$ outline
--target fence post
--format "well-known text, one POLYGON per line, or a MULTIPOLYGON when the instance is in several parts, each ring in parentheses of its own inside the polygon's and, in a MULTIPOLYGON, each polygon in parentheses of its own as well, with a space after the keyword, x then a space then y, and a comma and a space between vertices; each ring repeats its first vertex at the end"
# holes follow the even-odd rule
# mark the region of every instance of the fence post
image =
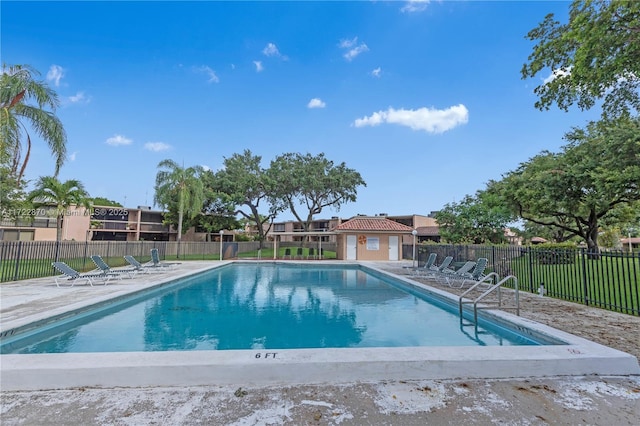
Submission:
POLYGON ((86 267, 86 263, 88 247, 88 242, 89 241, 85 240, 84 254, 83 259, 83 267, 82 265, 83 271, 86 267))
POLYGON ((529 265, 528 263, 529 269, 529 290, 530 292, 534 292, 533 279, 533 250, 535 250, 531 247, 530 246, 528 250, 527 250, 529 258, 529 265))
POLYGON ((491 247, 492 251, 491 255, 492 259, 491 260, 491 264, 493 265, 493 269, 494 273, 496 269, 495 256, 495 246, 492 245, 491 247))
POLYGON ((586 265, 585 249, 581 248, 579 252, 581 258, 582 272, 582 279, 584 298, 584 304, 588 306, 589 305, 588 288, 587 282, 586 265))
POLYGON ((23 242, 22 241, 18 241, 18 250, 16 262, 15 266, 14 281, 17 281, 19 276, 19 266, 21 255, 22 244, 23 242))
POLYGON ((107 244, 107 254, 106 258, 109 259, 110 249, 110 241, 108 241, 107 244))

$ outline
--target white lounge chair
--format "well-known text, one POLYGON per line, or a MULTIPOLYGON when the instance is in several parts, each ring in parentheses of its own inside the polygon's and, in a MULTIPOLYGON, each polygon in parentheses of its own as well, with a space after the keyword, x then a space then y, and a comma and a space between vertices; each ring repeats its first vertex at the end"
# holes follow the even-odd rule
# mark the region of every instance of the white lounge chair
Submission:
POLYGON ((119 280, 123 274, 132 279, 136 272, 135 268, 127 269, 113 270, 103 259, 100 255, 96 255, 89 256, 97 268, 96 271, 100 271, 106 274, 115 274, 119 280))
POLYGON ((454 272, 449 267, 453 260, 453 256, 446 256, 440 265, 432 265, 429 270, 425 272, 425 278, 436 278, 440 274, 446 273, 445 271, 454 272))
POLYGON ((85 281, 92 286, 94 279, 101 279, 104 283, 105 286, 112 277, 116 275, 102 272, 92 272, 83 274, 70 267, 70 266, 63 262, 57 261, 59 262, 52 262, 52 266, 64 275, 54 277, 57 287, 61 287, 61 282, 65 282, 70 283, 69 287, 73 286, 80 281, 85 281))
POLYGON ((424 272, 425 273, 429 271, 434 264, 437 257, 437 253, 430 253, 429 257, 427 259, 424 266, 415 268, 412 275, 419 276, 424 272))
POLYGON ((440 282, 449 284, 453 280, 457 279, 459 277, 464 277, 464 275, 470 272, 475 266, 477 262, 471 261, 467 261, 462 267, 456 270, 446 268, 443 272, 436 276, 436 279, 440 282))
POLYGON ((157 248, 152 248, 151 251, 151 260, 148 265, 151 265, 157 268, 170 268, 175 267, 181 263, 173 263, 163 262, 160 260, 159 253, 157 248))
POLYGON ((447 282, 452 287, 459 288, 463 288, 467 282, 475 282, 482 281, 485 276, 484 272, 488 264, 488 258, 478 258, 478 259, 474 268, 468 272, 453 275, 448 277, 447 282))
POLYGON ((124 258, 132 267, 132 269, 138 273, 143 272, 141 273, 160 272, 166 272, 167 268, 156 267, 149 263, 143 264, 136 259, 131 255, 125 255, 124 258))

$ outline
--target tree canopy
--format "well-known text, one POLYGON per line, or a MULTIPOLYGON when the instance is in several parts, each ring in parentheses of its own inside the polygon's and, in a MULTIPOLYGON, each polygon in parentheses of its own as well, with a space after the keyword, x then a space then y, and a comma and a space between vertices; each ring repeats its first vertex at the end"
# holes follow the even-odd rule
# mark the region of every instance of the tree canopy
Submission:
POLYGON ((183 229, 183 220, 186 212, 188 218, 194 218, 201 212, 204 200, 204 190, 202 182, 199 177, 204 170, 199 166, 189 167, 185 168, 172 160, 167 159, 162 161, 158 165, 159 170, 157 173, 156 178, 154 202, 158 205, 166 209, 171 213, 177 216, 177 231, 178 229, 177 241, 181 240, 183 229))
POLYGON ((591 123, 586 129, 576 129, 565 136, 569 142, 560 153, 544 152, 521 164, 517 170, 507 173, 500 182, 491 182, 488 189, 497 194, 522 218, 538 224, 562 229, 583 239, 591 252, 597 252, 599 226, 606 217, 620 210, 620 206, 633 204, 640 200, 640 118, 624 118, 610 122, 591 123))
POLYGON ((31 148, 31 137, 29 132, 30 128, 47 143, 55 159, 55 167, 54 176, 55 178, 66 158, 66 134, 61 122, 55 115, 55 111, 59 104, 57 95, 45 82, 35 80, 34 76, 40 75, 37 71, 28 66, 17 65, 13 66, 3 65, 0 75, 0 159, 4 165, 8 166, 12 177, 18 182, 22 179, 30 156, 31 148))
POLYGON ((238 229, 241 225, 233 213, 235 210, 235 205, 231 200, 228 194, 219 191, 216 187, 216 175, 210 170, 205 170, 200 176, 204 189, 204 201, 202 210, 202 214, 198 215, 191 221, 192 225, 202 228, 207 232, 207 239, 211 239, 211 234, 217 233, 222 230, 238 229))
POLYGON ((533 77, 543 72, 552 73, 535 91, 539 98, 535 105, 538 109, 545 110, 555 103, 559 108, 566 111, 571 105, 576 104, 583 110, 592 108, 598 100, 602 99, 603 116, 613 118, 640 111, 640 1, 583 0, 575 0, 571 3, 568 23, 558 22, 551 13, 534 29, 526 37, 537 42, 521 72, 523 78, 533 77))
POLYGON ((367 185, 358 172, 347 167, 344 162, 336 165, 322 153, 317 155, 294 153, 287 153, 277 157, 271 163, 269 171, 273 185, 272 199, 283 203, 303 226, 304 231, 308 231, 314 216, 321 213, 325 207, 329 207, 339 210, 342 204, 348 202, 355 202, 357 197, 357 187, 367 185))
POLYGON ((108 199, 104 197, 94 197, 92 200, 92 204, 96 206, 112 206, 123 207, 122 204, 113 200, 108 199))
POLYGON ((514 219, 514 215, 500 203, 494 194, 482 191, 478 191, 474 197, 468 195, 458 203, 447 203, 435 216, 440 228, 440 236, 449 243, 471 243, 475 244, 494 243, 505 243, 505 227, 514 219))
POLYGON ((216 173, 213 190, 218 193, 225 194, 221 202, 236 209, 230 214, 235 215, 239 214, 257 225, 258 238, 261 243, 265 240, 267 230, 264 229, 264 224, 273 220, 278 212, 278 206, 269 202, 273 186, 261 164, 262 157, 252 154, 250 150, 246 150, 241 154, 235 153, 230 157, 224 159, 223 168, 216 173))

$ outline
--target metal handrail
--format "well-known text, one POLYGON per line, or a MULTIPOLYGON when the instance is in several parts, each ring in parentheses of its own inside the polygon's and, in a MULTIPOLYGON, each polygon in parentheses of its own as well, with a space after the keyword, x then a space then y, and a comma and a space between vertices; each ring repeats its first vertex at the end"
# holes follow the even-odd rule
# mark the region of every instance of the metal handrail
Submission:
POLYGON ((484 277, 459 296, 459 308, 460 318, 462 318, 463 310, 463 303, 473 303, 473 301, 464 302, 463 300, 464 296, 471 292, 477 287, 483 284, 489 283, 493 281, 493 277, 496 277, 496 282, 500 280, 499 276, 496 272, 492 272, 484 277))
POLYGON ((478 303, 488 295, 492 293, 494 290, 498 289, 498 307, 501 307, 501 296, 500 289, 503 284, 509 280, 514 280, 514 284, 516 308, 516 315, 519 315, 519 290, 517 277, 513 275, 508 276, 499 281, 488 289, 473 301, 463 301, 463 297, 481 284, 486 283, 487 279, 493 275, 498 276, 497 274, 491 273, 462 294, 459 299, 459 305, 460 317, 462 321, 463 309, 463 303, 473 303, 474 313, 474 322, 476 326, 478 322, 477 315, 478 307, 478 303))

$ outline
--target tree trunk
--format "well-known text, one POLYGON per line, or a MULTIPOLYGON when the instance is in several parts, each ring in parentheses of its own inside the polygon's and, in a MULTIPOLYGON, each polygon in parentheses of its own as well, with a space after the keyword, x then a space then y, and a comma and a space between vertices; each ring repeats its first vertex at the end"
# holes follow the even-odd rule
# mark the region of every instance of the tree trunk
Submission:
POLYGON ((59 214, 56 219, 57 221, 57 226, 56 235, 57 241, 61 241, 62 237, 62 230, 63 220, 63 216, 59 214))
POLYGON ((182 233, 183 212, 182 208, 181 207, 179 210, 178 219, 177 241, 181 241, 182 233))
POLYGON ((600 253, 598 245, 598 229, 597 224, 592 225, 587 232, 586 238, 588 257, 590 259, 600 259, 600 253))
POLYGON ((179 201, 178 221, 177 240, 178 242, 181 241, 182 233, 182 228, 184 209, 184 200, 183 196, 184 188, 182 187, 180 188, 179 201))

